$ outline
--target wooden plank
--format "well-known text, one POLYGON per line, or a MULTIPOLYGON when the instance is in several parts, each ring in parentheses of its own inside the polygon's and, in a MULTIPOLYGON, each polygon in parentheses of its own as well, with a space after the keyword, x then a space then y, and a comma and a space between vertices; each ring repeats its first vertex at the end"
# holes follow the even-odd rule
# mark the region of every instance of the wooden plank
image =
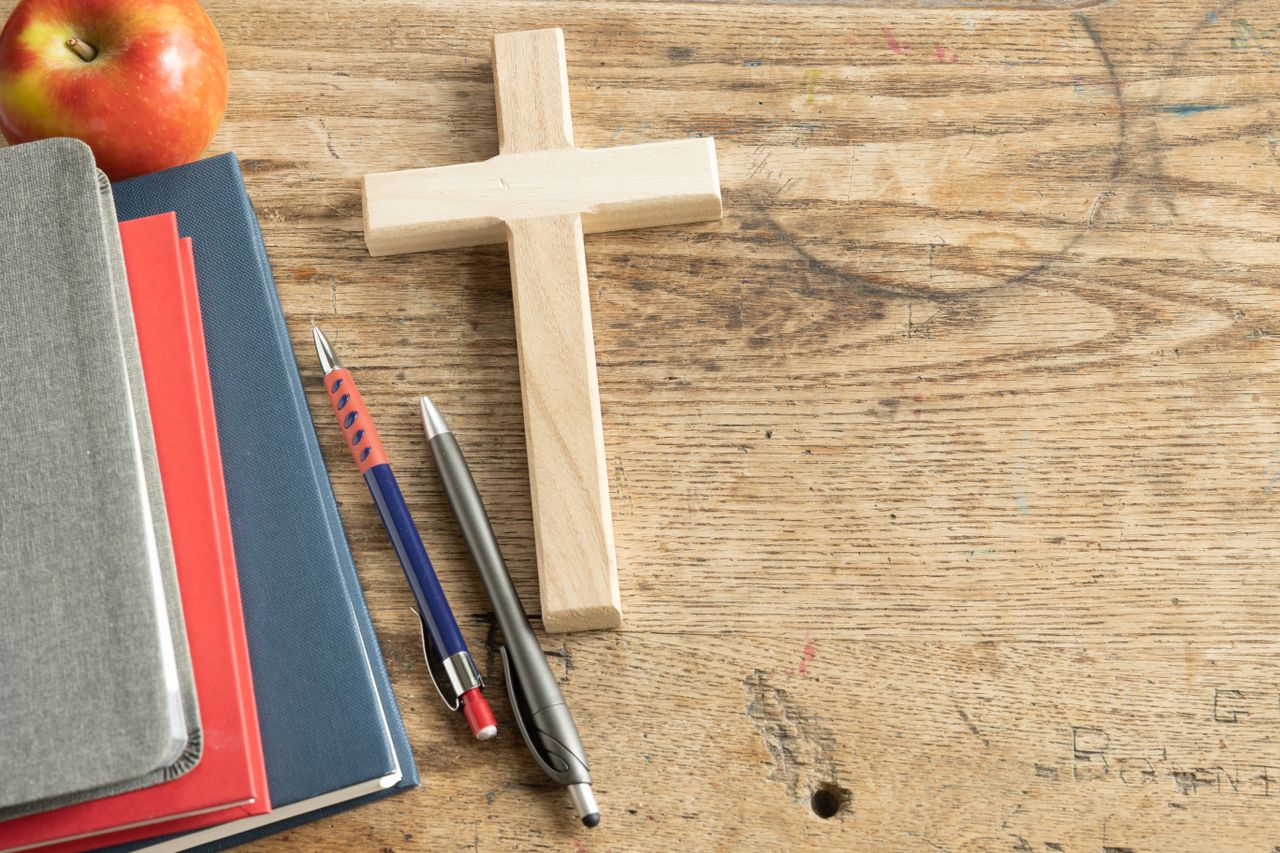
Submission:
MULTIPOLYGON (((434 727, 433 689, 403 667, 414 652, 408 641, 389 645, 398 694, 435 735, 419 734, 433 775, 420 807, 396 798, 291 835, 294 844, 327 851, 368 838, 396 850, 475 849, 559 850, 564 849, 673 850, 1019 851, 1081 853, 1124 850, 1199 853, 1269 850, 1276 839, 1274 812, 1280 801, 1280 753, 1273 732, 1280 719, 1280 693, 1274 680, 1277 644, 1188 646, 1152 643, 840 642, 802 632, 701 638, 623 631, 568 636, 546 647, 584 732, 602 805, 612 820, 593 833, 565 828, 574 820, 568 805, 533 774, 513 775, 509 769, 530 764, 518 739, 501 738, 492 745, 494 765, 476 761, 474 745, 434 727), (431 805, 440 791, 448 791, 448 828, 431 805), (676 694, 672 685, 699 684, 697 697, 676 694), (689 743, 701 731, 714 744, 689 743)), ((494 712, 507 716, 506 697, 499 690, 494 712)), ((250 849, 289 849, 285 842, 250 849)))
POLYGON ((363 180, 364 234, 370 253, 376 256, 499 243, 506 241, 505 221, 580 213, 584 232, 591 233, 708 221, 721 215, 721 200, 714 139, 697 138, 600 149, 567 148, 502 155, 481 162, 367 175, 363 180))
POLYGON ((545 29, 498 34, 493 37, 494 86, 500 153, 515 154, 573 147, 573 134, 563 33, 558 27, 545 29))
MULTIPOLYGON (((312 318, 340 334, 429 547, 509 731, 479 757, 426 679, 399 569, 339 436, 318 431, 426 787, 247 847, 251 851, 743 849, 937 851, 1252 851, 1275 846, 1275 658, 1280 450, 1278 160, 1274 118, 1280 74, 1273 2, 1114 4, 1082 13, 769 4, 487 3, 208 0, 233 65, 231 106, 214 148, 241 155, 304 371, 312 318), (425 390, 441 405, 468 454, 523 600, 536 613, 538 589, 507 253, 497 247, 370 260, 361 238, 359 176, 496 154, 489 41, 495 31, 565 25, 578 143, 592 148, 715 134, 726 201, 726 220, 670 232, 620 232, 587 237, 587 258, 626 629, 545 639, 578 719, 600 789, 605 823, 588 834, 511 735, 487 604, 432 470, 413 398, 425 390), (817 816, 812 795, 832 783, 849 794, 833 818, 817 816)), ((317 418, 327 417, 323 392, 304 374, 317 418)))
POLYGON ((543 624, 548 631, 557 632, 618 627, 622 621, 600 405, 581 222, 576 214, 510 221, 508 240, 527 452, 543 624))
MULTIPOLYGON (((506 221, 526 439, 543 626, 552 632, 620 627, 622 615, 604 443, 581 221, 577 211, 506 221)), ((497 107, 500 155, 573 148, 573 141, 564 42, 560 28, 500 34, 493 39, 494 88, 497 107)))

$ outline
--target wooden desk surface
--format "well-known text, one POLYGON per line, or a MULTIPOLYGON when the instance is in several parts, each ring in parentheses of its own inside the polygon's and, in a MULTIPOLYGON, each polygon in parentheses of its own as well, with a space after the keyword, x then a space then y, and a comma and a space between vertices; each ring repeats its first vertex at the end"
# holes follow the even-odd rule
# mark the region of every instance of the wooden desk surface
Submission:
POLYGON ((1075 9, 869 8, 861 3, 442 2, 209 0, 233 65, 231 107, 212 150, 234 149, 244 162, 351 543, 424 778, 422 789, 252 845, 254 851, 821 849, 919 851, 1265 851, 1280 843, 1280 593, 1280 358, 1280 100, 1280 10, 1273 1, 1128 3, 1075 9), (488 610, 425 449, 413 397, 430 391, 467 449, 525 602, 537 602, 509 280, 502 247, 372 260, 361 243, 358 177, 369 172, 483 159, 497 150, 487 40, 495 31, 564 26, 578 144, 600 146, 703 134, 716 136, 727 212, 721 223, 589 236, 587 250, 626 627, 619 632, 543 637, 590 751, 605 819, 598 831, 576 825, 567 798, 540 775, 511 724, 488 610), (325 408, 307 329, 320 320, 358 376, 506 727, 496 744, 471 744, 428 683, 401 573, 325 408))

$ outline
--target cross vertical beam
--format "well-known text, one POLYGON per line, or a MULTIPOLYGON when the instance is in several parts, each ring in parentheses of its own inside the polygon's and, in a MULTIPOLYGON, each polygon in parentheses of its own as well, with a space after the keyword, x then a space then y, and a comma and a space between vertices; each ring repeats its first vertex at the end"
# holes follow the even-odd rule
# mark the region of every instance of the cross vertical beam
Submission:
MULTIPOLYGON (((550 631, 618 627, 622 621, 582 226, 579 213, 562 213, 506 221, 520 366, 523 409, 544 626, 550 631)), ((496 35, 493 48, 500 154, 573 147, 567 67, 560 29, 496 35)))

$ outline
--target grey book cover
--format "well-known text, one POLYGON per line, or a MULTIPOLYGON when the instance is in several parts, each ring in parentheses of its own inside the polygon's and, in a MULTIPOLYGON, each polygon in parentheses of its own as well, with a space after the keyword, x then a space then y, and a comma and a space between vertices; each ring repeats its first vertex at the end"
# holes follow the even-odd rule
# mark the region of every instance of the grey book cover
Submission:
POLYGON ((198 762, 201 750, 199 717, 127 283, 109 184, 95 168, 90 150, 76 140, 54 139, 0 150, 0 348, 5 368, 0 430, 13 444, 0 458, 0 768, 0 820, 178 778, 198 762))

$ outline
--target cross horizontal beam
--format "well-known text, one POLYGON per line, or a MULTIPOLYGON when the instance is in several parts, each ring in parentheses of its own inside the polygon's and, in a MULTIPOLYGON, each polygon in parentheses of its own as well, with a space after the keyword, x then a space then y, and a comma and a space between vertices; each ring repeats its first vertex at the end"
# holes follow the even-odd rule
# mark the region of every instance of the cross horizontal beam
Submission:
POLYGON ((584 234, 703 221, 720 217, 721 201, 713 138, 696 138, 602 149, 569 148, 502 154, 482 162, 368 175, 364 179, 364 232, 369 251, 376 256, 506 242, 505 222, 580 213, 584 234))

